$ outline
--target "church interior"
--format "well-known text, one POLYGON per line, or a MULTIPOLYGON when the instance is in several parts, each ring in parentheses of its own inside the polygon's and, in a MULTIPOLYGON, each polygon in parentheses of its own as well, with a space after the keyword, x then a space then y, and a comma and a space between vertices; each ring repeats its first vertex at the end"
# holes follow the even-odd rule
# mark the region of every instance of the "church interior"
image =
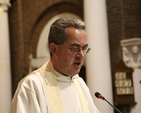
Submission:
MULTIPOLYGON (((86 30, 88 34, 89 41, 92 51, 86 56, 86 60, 79 74, 85 80, 93 95, 93 93, 99 90, 110 102, 124 113, 139 113, 141 110, 141 101, 140 97, 141 93, 141 0, 95 0, 26 0, 0 0, 0 44, 1 53, 0 58, 0 71, 1 75, 0 82, 0 112, 5 113, 9 112, 10 107, 12 99, 17 87, 19 81, 23 78, 29 73, 39 67, 50 57, 47 43, 48 30, 52 22, 58 18, 65 17, 72 17, 80 19, 84 21, 86 25, 86 30)), ((96 105, 102 113, 119 113, 115 110, 107 103, 97 99, 93 96, 94 101, 96 105)))

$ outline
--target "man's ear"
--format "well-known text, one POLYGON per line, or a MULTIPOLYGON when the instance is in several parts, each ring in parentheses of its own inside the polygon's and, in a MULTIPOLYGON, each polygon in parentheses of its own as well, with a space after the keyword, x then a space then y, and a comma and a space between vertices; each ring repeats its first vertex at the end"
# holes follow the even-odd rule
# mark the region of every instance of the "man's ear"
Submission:
POLYGON ((57 45, 54 43, 50 43, 50 47, 49 45, 50 49, 50 51, 52 54, 53 55, 57 55, 57 45))

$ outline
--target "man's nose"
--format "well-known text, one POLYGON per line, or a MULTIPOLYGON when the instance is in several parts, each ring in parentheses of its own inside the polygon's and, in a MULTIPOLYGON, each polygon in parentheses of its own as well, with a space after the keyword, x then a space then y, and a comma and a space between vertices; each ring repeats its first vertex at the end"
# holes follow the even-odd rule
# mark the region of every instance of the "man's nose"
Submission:
POLYGON ((83 51, 81 48, 79 52, 77 52, 78 57, 79 56, 84 57, 85 55, 84 51, 83 51))

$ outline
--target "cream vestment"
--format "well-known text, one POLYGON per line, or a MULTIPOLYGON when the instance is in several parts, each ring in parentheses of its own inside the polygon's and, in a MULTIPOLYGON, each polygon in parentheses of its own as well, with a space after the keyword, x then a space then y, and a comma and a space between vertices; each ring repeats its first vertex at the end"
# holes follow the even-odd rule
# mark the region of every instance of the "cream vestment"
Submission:
POLYGON ((51 61, 46 62, 42 67, 28 75, 19 82, 18 87, 13 98, 10 113, 99 113, 98 109, 96 107, 93 102, 91 95, 88 88, 82 78, 77 75, 71 78, 72 77, 67 77, 55 71, 52 65, 51 61))

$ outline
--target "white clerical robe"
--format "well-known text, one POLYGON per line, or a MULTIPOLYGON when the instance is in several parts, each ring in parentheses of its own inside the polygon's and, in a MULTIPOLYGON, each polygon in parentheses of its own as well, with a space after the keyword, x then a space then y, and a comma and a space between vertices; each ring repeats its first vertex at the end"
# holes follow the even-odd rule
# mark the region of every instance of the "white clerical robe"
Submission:
MULTIPOLYGON (((22 80, 19 82, 18 87, 13 98, 12 102, 11 109, 10 113, 50 113, 49 100, 48 102, 47 94, 44 84, 43 79, 39 70, 37 70, 31 73, 22 80)), ((55 71, 56 76, 59 89, 64 113, 83 113, 82 110, 82 108, 79 96, 77 89, 74 84, 73 79, 72 77, 67 77, 62 75, 55 71)), ((84 97, 86 101, 86 104, 90 113, 99 113, 98 109, 95 106, 88 88, 83 79, 78 76, 76 78, 79 83, 83 93, 84 97)), ((60 113, 59 111, 56 113, 60 113)))

